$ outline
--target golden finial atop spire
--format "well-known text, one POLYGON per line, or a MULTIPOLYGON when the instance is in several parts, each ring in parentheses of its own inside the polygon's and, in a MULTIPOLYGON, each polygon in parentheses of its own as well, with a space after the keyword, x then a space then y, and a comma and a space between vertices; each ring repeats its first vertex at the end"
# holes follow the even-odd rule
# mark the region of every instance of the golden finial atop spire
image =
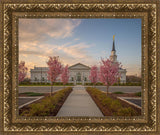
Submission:
POLYGON ((113 35, 113 41, 115 39, 115 35, 113 35))

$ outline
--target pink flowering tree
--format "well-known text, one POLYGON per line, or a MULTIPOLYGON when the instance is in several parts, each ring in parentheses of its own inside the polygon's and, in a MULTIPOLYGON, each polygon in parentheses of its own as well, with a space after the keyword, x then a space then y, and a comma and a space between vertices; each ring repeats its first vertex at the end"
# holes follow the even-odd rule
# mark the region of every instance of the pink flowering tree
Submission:
POLYGON ((63 83, 63 85, 67 85, 65 84, 68 83, 69 78, 69 74, 68 65, 67 65, 63 68, 61 76, 61 80, 63 83))
POLYGON ((107 95, 108 93, 109 87, 118 81, 119 77, 120 77, 120 73, 118 71, 121 66, 120 63, 116 62, 117 63, 114 63, 110 60, 109 59, 105 60, 102 59, 101 62, 102 62, 100 68, 100 72, 99 76, 102 83, 107 86, 107 95))
POLYGON ((62 70, 62 65, 60 61, 58 56, 56 57, 57 56, 51 57, 50 55, 48 62, 47 60, 48 69, 49 67, 47 74, 48 74, 47 78, 48 76, 48 80, 50 80, 51 84, 51 93, 52 95, 53 87, 54 82, 56 82, 57 77, 61 74, 62 70))
POLYGON ((23 61, 22 60, 19 64, 19 68, 18 79, 20 84, 25 78, 27 74, 28 68, 25 66, 25 62, 23 61))
POLYGON ((98 67, 94 65, 94 66, 91 67, 90 74, 89 78, 90 80, 93 84, 94 86, 98 81, 98 67))

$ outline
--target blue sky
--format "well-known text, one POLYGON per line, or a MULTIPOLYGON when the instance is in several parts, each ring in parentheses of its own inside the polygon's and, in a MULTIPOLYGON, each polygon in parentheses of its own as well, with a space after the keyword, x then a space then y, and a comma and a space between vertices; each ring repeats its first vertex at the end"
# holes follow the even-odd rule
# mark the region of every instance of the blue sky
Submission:
POLYGON ((35 66, 47 66, 46 63, 48 56, 60 56, 62 63, 72 65, 80 62, 89 66, 94 65, 98 65, 102 57, 103 58, 109 58, 111 52, 113 41, 113 35, 115 35, 115 45, 117 56, 118 61, 122 63, 123 67, 127 69, 127 74, 130 75, 140 74, 141 62, 141 19, 20 19, 19 24, 19 42, 20 60, 26 61, 29 68, 33 68, 35 66))

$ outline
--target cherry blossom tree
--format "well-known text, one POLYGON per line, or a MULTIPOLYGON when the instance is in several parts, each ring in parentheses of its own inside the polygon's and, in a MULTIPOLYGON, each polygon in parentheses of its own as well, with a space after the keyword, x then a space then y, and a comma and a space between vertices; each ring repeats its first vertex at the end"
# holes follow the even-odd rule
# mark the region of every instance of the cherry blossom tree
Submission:
POLYGON ((118 71, 121 66, 121 64, 117 62, 113 62, 110 60, 109 59, 105 60, 102 59, 101 61, 100 72, 99 76, 102 83, 107 86, 107 95, 108 93, 109 87, 118 81, 119 77, 120 77, 120 73, 118 71))
POLYGON ((51 93, 52 95, 53 87, 53 83, 56 82, 57 77, 61 74, 62 70, 62 65, 60 61, 58 56, 55 56, 51 57, 50 55, 48 62, 47 60, 48 69, 49 67, 47 74, 48 74, 47 78, 48 76, 48 80, 50 80, 51 84, 51 93))
POLYGON ((93 84, 94 86, 98 81, 98 67, 94 65, 94 66, 91 67, 90 74, 89 78, 90 80, 93 84))
POLYGON ((67 65, 63 68, 61 76, 61 80, 63 83, 64 86, 67 82, 68 83, 69 78, 69 74, 68 65, 67 65))
POLYGON ((25 62, 23 61, 22 60, 19 64, 19 70, 18 79, 20 84, 25 78, 27 74, 28 69, 25 65, 25 62))

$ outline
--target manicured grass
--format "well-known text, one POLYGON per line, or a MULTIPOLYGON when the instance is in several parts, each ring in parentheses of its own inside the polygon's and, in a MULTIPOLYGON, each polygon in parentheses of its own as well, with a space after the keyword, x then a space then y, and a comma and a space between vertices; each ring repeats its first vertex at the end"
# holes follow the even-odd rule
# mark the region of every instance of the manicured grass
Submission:
MULTIPOLYGON (((21 84, 18 86, 52 86, 49 84, 21 84)), ((57 84, 53 85, 54 86, 63 86, 64 88, 64 85, 55 85, 57 84)), ((65 85, 68 86, 75 86, 73 85, 65 85)))
POLYGON ((47 96, 38 102, 34 103, 33 103, 25 107, 24 107, 19 110, 19 114, 22 116, 55 116, 58 112, 61 107, 68 96, 72 90, 72 88, 70 87, 68 87, 54 93, 53 95, 47 96))
POLYGON ((48 84, 41 84, 43 85, 39 84, 19 84, 19 86, 52 86, 48 84))
MULTIPOLYGON (((20 86, 51 86, 51 84, 49 83, 42 83, 38 82, 40 83, 22 83, 18 85, 20 86)), ((64 85, 63 84, 62 82, 57 82, 52 85, 54 86, 64 86, 64 85)), ((73 86, 75 85, 72 83, 67 83, 65 86, 73 86)))
MULTIPOLYGON (((127 82, 129 83, 116 83, 112 85, 114 86, 141 86, 141 83, 131 83, 127 82)), ((95 84, 97 85, 95 86, 105 86, 103 83, 99 82, 95 84)), ((93 83, 85 83, 86 86, 93 86, 93 83)))
POLYGON ((105 95, 107 94, 101 91, 96 88, 87 87, 86 89, 89 94, 90 94, 92 98, 100 109, 105 116, 135 116, 140 115, 140 111, 138 111, 128 104, 126 103, 124 103, 115 97, 112 97, 111 94, 105 95))
POLYGON ((40 93, 28 92, 23 92, 25 93, 20 93, 20 95, 33 96, 43 96, 44 94, 45 93, 40 93))
POLYGON ((123 92, 117 91, 119 92, 112 92, 115 94, 124 94, 124 92, 123 92))
POLYGON ((135 96, 137 96, 141 97, 141 92, 137 92, 136 94, 135 92, 135 96))

